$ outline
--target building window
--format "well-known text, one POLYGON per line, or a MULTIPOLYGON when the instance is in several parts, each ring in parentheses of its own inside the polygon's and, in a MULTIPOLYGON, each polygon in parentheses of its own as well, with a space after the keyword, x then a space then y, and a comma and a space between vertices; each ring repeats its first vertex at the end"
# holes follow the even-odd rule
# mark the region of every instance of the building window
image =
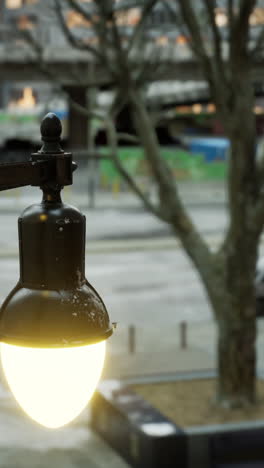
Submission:
MULTIPOLYGON (((260 26, 264 24, 264 8, 260 7, 256 7, 250 16, 249 22, 251 26, 260 26)), ((225 8, 216 8, 215 11, 216 24, 220 27, 224 27, 227 26, 228 22, 228 16, 225 8)))
POLYGON ((85 19, 82 15, 78 13, 73 10, 71 10, 67 12, 66 19, 67 25, 69 28, 80 27, 91 27, 91 22, 85 19))
POLYGON ((9 109, 21 108, 22 109, 33 109, 36 105, 36 94, 31 87, 25 87, 22 91, 14 90, 13 91, 11 95, 11 99, 8 105, 9 109))
POLYGON ((84 44, 91 45, 95 46, 98 45, 99 41, 98 37, 95 36, 93 37, 84 38, 83 41, 84 44))
POLYGON ((16 9, 20 8, 24 5, 37 3, 38 0, 6 0, 6 7, 9 9, 16 9))
POLYGON ((36 25, 36 21, 35 18, 32 18, 26 15, 22 15, 17 18, 16 23, 18 29, 21 30, 33 29, 36 25))
POLYGON ((226 9, 222 8, 216 8, 215 11, 215 20, 218 27, 222 27, 227 26, 228 22, 228 17, 226 11, 226 9))
POLYGON ((139 8, 133 7, 134 8, 130 8, 127 12, 118 12, 116 16, 117 20, 117 24, 120 26, 136 26, 140 20, 141 14, 141 13, 139 8))
POLYGON ((167 45, 169 42, 169 40, 167 36, 163 35, 161 37, 160 35, 157 39, 156 37, 156 44, 163 46, 167 45))
POLYGON ((182 35, 178 35, 176 39, 175 40, 176 44, 180 45, 184 45, 188 43, 188 38, 186 36, 182 35))
POLYGON ((250 25, 253 26, 260 26, 264 24, 264 8, 258 7, 256 7, 250 17, 250 25))
POLYGON ((14 9, 19 8, 21 7, 23 3, 22 0, 6 0, 6 7, 10 9, 14 9))

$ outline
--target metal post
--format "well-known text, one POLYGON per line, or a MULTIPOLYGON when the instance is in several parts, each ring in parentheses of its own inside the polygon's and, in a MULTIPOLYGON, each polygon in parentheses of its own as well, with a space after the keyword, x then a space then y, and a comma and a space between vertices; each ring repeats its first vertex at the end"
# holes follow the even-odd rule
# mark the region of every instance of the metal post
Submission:
POLYGON ((128 342, 129 352, 130 354, 134 354, 135 352, 135 327, 132 325, 130 325, 128 329, 128 342))
POLYGON ((183 321, 181 322, 180 323, 180 348, 182 349, 186 349, 187 347, 187 322, 183 321))
POLYGON ((95 201, 96 181, 96 161, 94 155, 90 153, 88 157, 88 188, 89 204, 89 208, 94 210, 95 206, 95 201))

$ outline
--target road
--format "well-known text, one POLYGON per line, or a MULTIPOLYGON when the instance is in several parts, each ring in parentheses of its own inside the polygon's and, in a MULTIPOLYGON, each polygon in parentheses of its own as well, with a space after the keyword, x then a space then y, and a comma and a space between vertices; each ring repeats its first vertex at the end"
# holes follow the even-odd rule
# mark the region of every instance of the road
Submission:
MULTIPOLYGON (((196 273, 180 248, 175 250, 98 254, 91 254, 86 257, 86 274, 88 279, 98 290, 105 300, 111 313, 112 320, 125 325, 134 324, 138 326, 146 326, 153 323, 157 326, 166 324, 171 325, 176 324, 183 320, 194 321, 205 320, 209 318, 210 314, 203 289, 196 273)), ((0 289, 0 296, 1 302, 18 279, 18 259, 0 259, 1 278, 0 289)))
MULTIPOLYGON (((132 207, 116 207, 102 208, 94 210, 82 210, 86 216, 87 241, 102 240, 152 239, 165 237, 173 235, 168 225, 159 220, 151 214, 146 212, 139 206, 132 207)), ((212 206, 192 206, 188 207, 188 212, 200 231, 205 235, 217 235, 219 238, 226 228, 227 222, 226 208, 222 205, 212 206)), ((0 203, 1 236, 0 237, 0 256, 2 251, 9 250, 17 251, 18 246, 17 241, 17 219, 19 215, 27 205, 33 202, 30 199, 30 203, 18 203, 13 207, 10 213, 8 204, 4 210, 0 203)))

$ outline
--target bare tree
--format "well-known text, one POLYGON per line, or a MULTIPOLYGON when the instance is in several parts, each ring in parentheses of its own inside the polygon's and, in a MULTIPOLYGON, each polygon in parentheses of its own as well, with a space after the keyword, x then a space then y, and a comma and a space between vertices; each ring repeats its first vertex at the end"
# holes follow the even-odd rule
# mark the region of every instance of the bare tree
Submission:
POLYGON ((211 0, 179 0, 175 2, 176 8, 172 8, 172 2, 168 0, 167 6, 175 16, 175 27, 181 27, 188 36, 193 53, 210 88, 211 96, 215 103, 218 116, 231 143, 228 183, 229 207, 229 226, 223 243, 217 252, 212 252, 196 228, 181 201, 174 176, 161 154, 159 145, 146 104, 142 87, 153 71, 147 42, 145 25, 150 11, 156 2, 152 0, 143 2, 140 20, 129 40, 124 40, 119 25, 122 17, 134 3, 127 1, 114 2, 103 0, 95 0, 91 3, 84 4, 74 0, 68 0, 67 4, 90 23, 99 42, 93 46, 82 37, 77 37, 66 25, 64 5, 60 0, 55 0, 58 17, 67 38, 73 46, 90 52, 95 60, 107 73, 117 92, 115 103, 108 117, 101 116, 106 122, 113 160, 128 183, 149 210, 163 221, 169 224, 199 273, 211 304, 214 317, 218 325, 218 382, 215 400, 220 407, 241 407, 256 403, 256 316, 254 278, 259 239, 264 223, 264 170, 257 165, 255 154, 256 138, 252 76, 253 62, 261 54, 264 44, 263 29, 255 39, 251 37, 250 19, 258 0, 223 0, 220 5, 226 10, 226 38, 216 21, 216 9, 219 2, 211 0), (118 138, 111 120, 124 104, 130 105, 135 127, 158 190, 158 205, 146 198, 136 183, 121 165, 116 152, 118 138))

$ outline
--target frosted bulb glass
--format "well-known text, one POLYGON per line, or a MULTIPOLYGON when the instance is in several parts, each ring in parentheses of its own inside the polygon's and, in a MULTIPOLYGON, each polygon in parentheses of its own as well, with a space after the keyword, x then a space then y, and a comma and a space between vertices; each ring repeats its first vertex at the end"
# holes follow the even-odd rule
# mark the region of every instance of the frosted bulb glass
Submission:
POLYGON ((1 343, 1 356, 3 369, 8 383, 15 398, 24 411, 35 421, 49 428, 57 428, 63 426, 73 420, 84 408, 92 396, 94 392, 103 368, 105 353, 105 341, 97 344, 79 347, 52 349, 22 347, 1 343))

